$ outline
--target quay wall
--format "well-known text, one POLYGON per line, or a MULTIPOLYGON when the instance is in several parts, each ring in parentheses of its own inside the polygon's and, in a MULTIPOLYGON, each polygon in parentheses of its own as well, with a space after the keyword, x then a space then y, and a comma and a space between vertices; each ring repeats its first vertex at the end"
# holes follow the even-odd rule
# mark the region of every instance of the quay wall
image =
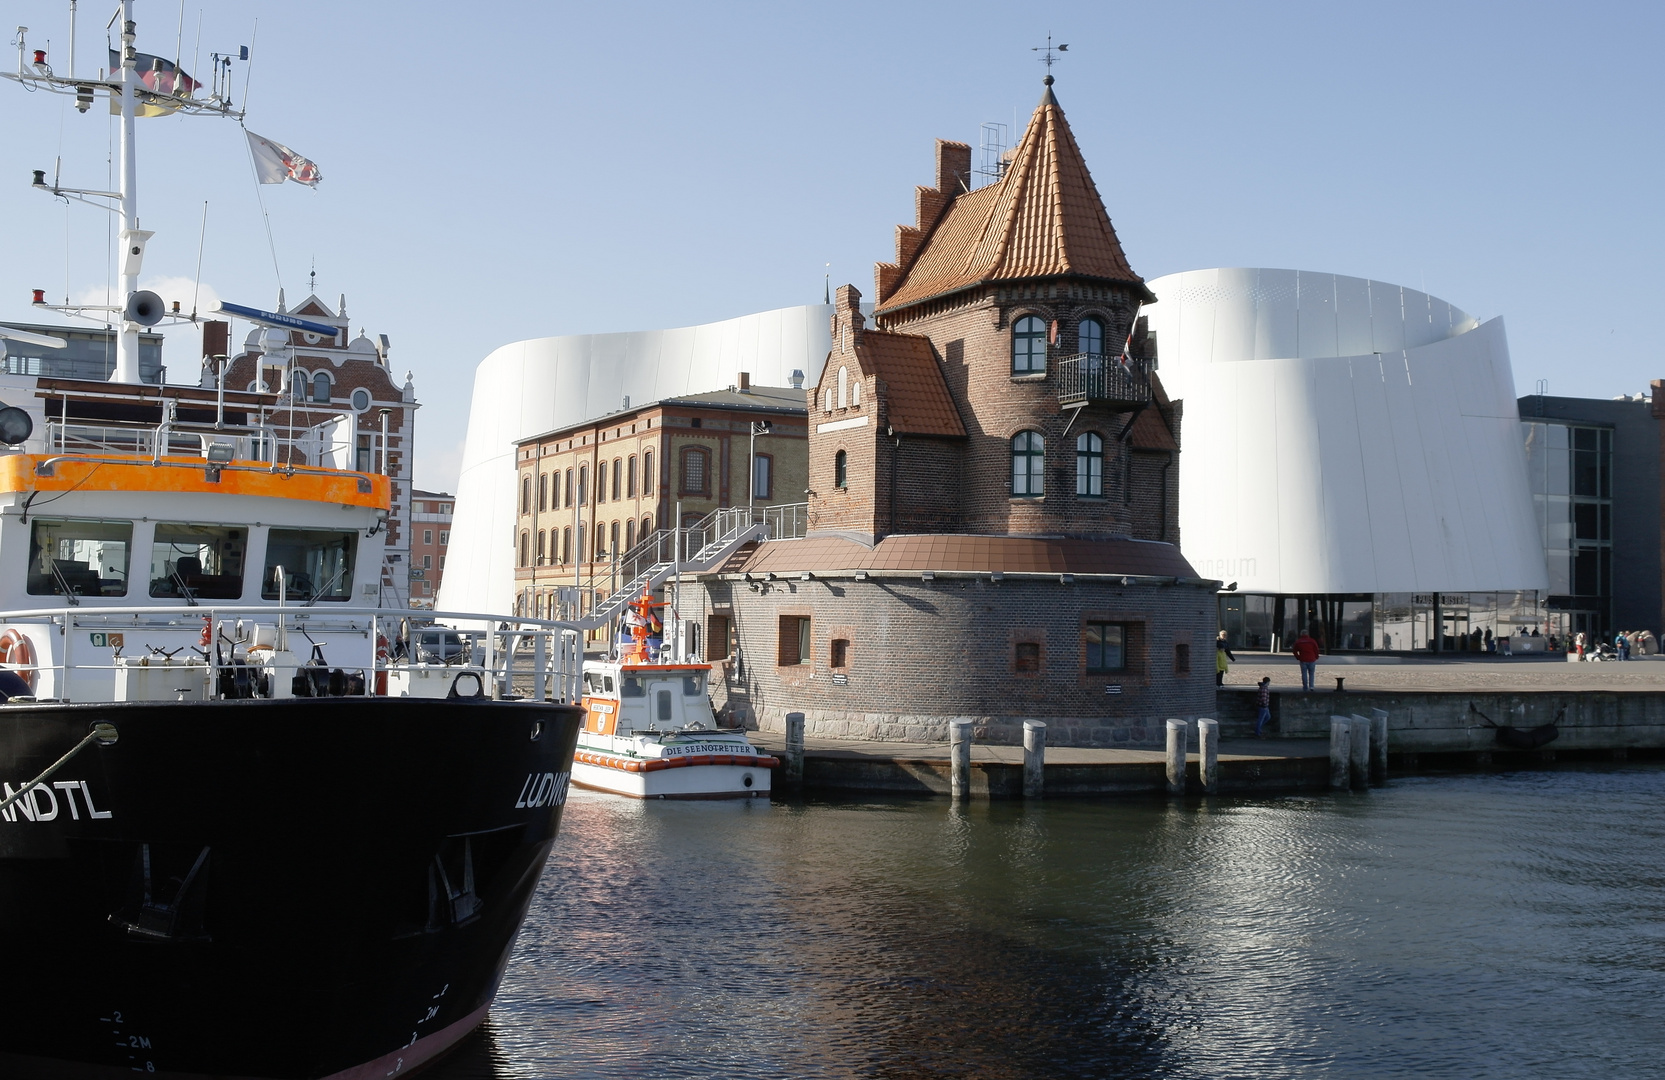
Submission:
MULTIPOLYGON (((1273 732, 1285 738, 1328 738, 1331 715, 1370 715, 1373 708, 1389 714, 1389 755, 1481 753, 1499 749, 1494 730, 1484 722, 1530 729, 1550 722, 1565 710, 1559 724, 1559 738, 1543 747, 1549 751, 1603 751, 1665 748, 1665 691, 1635 690, 1564 690, 1509 691, 1418 691, 1278 692, 1273 695, 1273 732)), ((1219 695, 1234 720, 1245 712, 1253 718, 1252 690, 1219 695)))

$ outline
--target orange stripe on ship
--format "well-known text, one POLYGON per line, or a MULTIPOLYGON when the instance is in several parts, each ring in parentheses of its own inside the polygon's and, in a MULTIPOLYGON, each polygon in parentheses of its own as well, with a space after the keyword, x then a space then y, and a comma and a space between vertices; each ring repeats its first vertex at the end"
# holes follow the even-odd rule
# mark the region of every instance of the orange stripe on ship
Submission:
POLYGON ((268 463, 237 460, 222 468, 218 483, 207 479, 207 461, 199 457, 164 456, 159 467, 147 459, 117 462, 56 457, 47 476, 36 475, 37 464, 50 459, 43 455, 13 455, 0 458, 0 492, 66 491, 131 492, 188 492, 268 497, 391 510, 391 488, 388 476, 298 466, 272 471, 268 463))

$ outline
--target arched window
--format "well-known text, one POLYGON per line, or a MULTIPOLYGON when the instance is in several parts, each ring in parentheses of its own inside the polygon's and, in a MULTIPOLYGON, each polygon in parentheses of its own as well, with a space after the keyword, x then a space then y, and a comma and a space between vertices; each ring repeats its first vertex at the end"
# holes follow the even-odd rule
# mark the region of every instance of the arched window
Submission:
POLYGON ((314 402, 328 402, 331 397, 331 381, 327 373, 319 372, 313 376, 312 384, 313 390, 312 394, 314 402))
POLYGON ((607 554, 606 533, 606 524, 598 521, 595 526, 595 544, 592 559, 598 561, 605 558, 607 554))
POLYGON ((531 499, 531 478, 529 473, 523 476, 522 484, 520 512, 523 515, 530 513, 531 499))
POLYGON ((310 376, 303 370, 297 369, 293 374, 293 380, 290 387, 290 394, 293 402, 298 404, 306 401, 308 396, 308 390, 310 383, 310 376))
POLYGON ((561 563, 569 563, 571 560, 571 527, 566 527, 562 531, 561 563))
POLYGON ((835 453, 834 470, 834 484, 835 488, 843 489, 847 487, 847 454, 845 450, 841 449, 835 453))
POLYGON ((1017 497, 1038 497, 1044 495, 1044 438, 1039 432, 1025 431, 1017 434, 1012 440, 1012 496, 1017 497))
POLYGON ((642 518, 640 536, 644 540, 652 534, 652 518, 650 514, 642 518))
POLYGON ((540 511, 544 511, 548 509, 548 482, 549 478, 547 473, 540 473, 539 477, 538 492, 538 507, 540 511))
POLYGON ((824 411, 829 413, 833 411, 833 390, 830 386, 826 388, 824 396, 824 411))
POLYGON ((519 558, 519 566, 528 566, 529 546, 529 532, 523 531, 520 535, 519 558))
POLYGON ((1046 371, 1047 330, 1043 320, 1035 316, 1025 316, 1017 321, 1014 327, 1012 342, 1012 374, 1017 375, 1040 373, 1046 371))
POLYGON ((621 497, 621 486, 623 463, 621 458, 615 458, 612 465, 611 498, 616 501, 621 497))
POLYGON ((656 490, 657 482, 657 476, 654 470, 654 455, 652 451, 644 452, 643 461, 642 488, 644 497, 652 496, 656 490))
POLYGON ((577 489, 577 505, 587 505, 588 467, 586 463, 578 468, 577 489))
POLYGON ((1103 497, 1103 438, 1096 433, 1084 432, 1078 436, 1076 457, 1077 473, 1077 495, 1087 497, 1103 497))
POLYGON ((574 504, 574 471, 570 468, 565 471, 565 488, 564 505, 569 507, 574 504))
POLYGON ((838 372, 838 404, 840 408, 846 407, 849 401, 848 396, 849 377, 847 367, 841 366, 838 372))
POLYGON ((625 527, 625 550, 631 550, 635 545, 636 540, 635 533, 635 523, 634 519, 626 520, 625 527))
POLYGON ((637 477, 637 460, 636 456, 630 456, 627 461, 626 472, 626 496, 633 499, 636 495, 637 477))
POLYGON ((536 546, 537 560, 537 565, 544 565, 546 557, 546 533, 540 529, 537 535, 537 542, 536 546))
POLYGON ((1104 355, 1105 332, 1103 324, 1095 318, 1086 318, 1081 321, 1078 328, 1078 344, 1080 353, 1096 356, 1104 355))
POLYGON ((611 524, 610 533, 610 550, 617 553, 621 550, 619 545, 621 537, 621 523, 616 520, 611 524))
POLYGON ((852 383, 851 390, 851 403, 852 407, 860 407, 861 403, 861 383, 858 379, 852 383))
POLYGON ((686 495, 708 495, 708 451, 701 448, 689 447, 683 449, 681 456, 681 478, 680 493, 686 495))

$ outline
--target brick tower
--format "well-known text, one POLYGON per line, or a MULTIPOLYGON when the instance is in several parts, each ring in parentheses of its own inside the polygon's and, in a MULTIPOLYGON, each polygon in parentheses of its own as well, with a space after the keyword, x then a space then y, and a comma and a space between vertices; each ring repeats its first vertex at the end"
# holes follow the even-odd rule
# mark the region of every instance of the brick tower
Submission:
POLYGON ((915 189, 916 221, 896 229, 896 258, 876 267, 874 325, 868 326, 853 285, 838 289, 829 357, 809 396, 808 530, 803 539, 769 541, 704 584, 713 626, 734 637, 711 642, 713 658, 729 652, 728 707, 774 729, 788 710, 805 711, 810 732, 865 738, 940 738, 955 715, 977 718, 980 739, 1017 741, 1023 718, 1049 719, 1058 744, 1101 745, 1155 742, 1162 717, 1209 715, 1213 710, 1213 582, 1199 580, 1177 548, 1179 403, 1167 400, 1155 371, 1156 351, 1137 311, 1156 299, 1130 267, 1048 78, 1042 99, 1000 179, 972 191, 969 146, 937 141, 934 186, 915 189))

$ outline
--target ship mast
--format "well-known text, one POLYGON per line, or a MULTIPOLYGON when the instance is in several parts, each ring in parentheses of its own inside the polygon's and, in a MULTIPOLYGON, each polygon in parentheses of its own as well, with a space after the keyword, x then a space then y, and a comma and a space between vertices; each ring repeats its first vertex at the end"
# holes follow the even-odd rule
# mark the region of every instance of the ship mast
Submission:
MULTIPOLYGON (((141 54, 136 50, 132 0, 121 0, 120 66, 105 79, 77 78, 74 72, 75 5, 72 0, 69 76, 54 75, 43 49, 34 51, 30 62, 24 27, 18 27, 16 72, 0 71, 0 76, 23 84, 27 88, 75 96, 77 109, 86 114, 99 91, 109 94, 119 105, 119 191, 106 191, 63 187, 55 176, 48 182, 44 171, 35 171, 33 186, 56 197, 117 210, 120 226, 120 305, 48 304, 39 289, 33 307, 108 324, 118 317, 122 325, 116 337, 116 360, 110 382, 141 384, 139 352, 140 330, 164 322, 193 322, 195 317, 165 313, 159 297, 137 289, 145 247, 152 233, 140 228, 138 211, 136 121, 141 105, 164 114, 212 115, 241 120, 243 113, 232 106, 228 71, 222 89, 218 65, 213 90, 206 99, 195 96, 196 84, 174 65, 153 58, 155 85, 146 85, 138 66, 141 54)), ((232 57, 215 55, 214 64, 229 64, 232 57)))
MULTIPOLYGON (((122 0, 122 47, 120 75, 120 137, 119 142, 120 188, 119 208, 122 249, 121 297, 131 297, 138 291, 138 277, 146 235, 140 236, 138 230, 135 129, 138 76, 136 68, 135 27, 132 15, 132 0, 122 0)), ((115 367, 110 382, 135 384, 141 382, 139 362, 139 324, 128 318, 124 308, 121 331, 118 337, 115 367)))

